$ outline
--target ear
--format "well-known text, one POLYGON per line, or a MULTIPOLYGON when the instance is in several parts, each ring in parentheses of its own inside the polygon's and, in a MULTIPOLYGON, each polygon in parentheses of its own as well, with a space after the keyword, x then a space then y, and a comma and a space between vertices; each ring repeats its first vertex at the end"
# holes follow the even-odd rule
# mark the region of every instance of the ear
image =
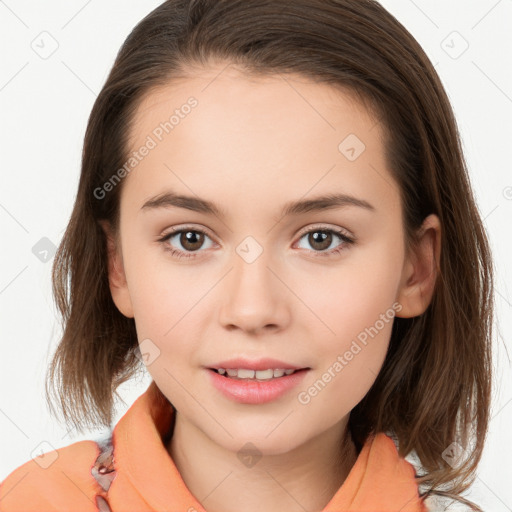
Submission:
POLYGON ((125 316, 129 318, 134 318, 133 309, 126 279, 122 257, 121 249, 118 245, 112 231, 111 225, 106 221, 99 221, 105 234, 107 246, 108 258, 108 265, 109 285, 113 301, 120 312, 125 316))
POLYGON ((421 315, 426 310, 432 299, 436 281, 440 266, 441 242, 441 227, 439 219, 436 214, 430 214, 424 221, 418 233, 418 241, 411 249, 410 253, 406 258, 403 269, 401 282, 397 300, 403 307, 395 316, 409 318, 421 315))

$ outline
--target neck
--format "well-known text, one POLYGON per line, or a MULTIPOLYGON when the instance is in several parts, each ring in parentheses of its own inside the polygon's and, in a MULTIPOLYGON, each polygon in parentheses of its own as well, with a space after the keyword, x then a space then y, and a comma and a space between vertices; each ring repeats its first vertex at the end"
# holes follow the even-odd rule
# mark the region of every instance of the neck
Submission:
POLYGON ((168 450, 187 487, 208 512, 254 512, 263 510, 267 512, 321 510, 325 507, 344 482, 357 458, 357 452, 348 428, 348 415, 344 420, 316 437, 286 453, 275 455, 263 455, 256 464, 246 467, 240 463, 237 453, 220 446, 193 425, 187 422, 177 413, 173 435, 168 444, 168 450))

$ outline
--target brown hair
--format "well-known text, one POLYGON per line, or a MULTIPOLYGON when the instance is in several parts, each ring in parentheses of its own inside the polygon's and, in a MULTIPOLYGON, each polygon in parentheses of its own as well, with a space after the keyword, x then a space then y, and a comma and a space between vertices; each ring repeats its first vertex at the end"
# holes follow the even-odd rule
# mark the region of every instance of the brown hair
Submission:
POLYGON ((92 109, 85 136, 80 180, 74 209, 53 264, 53 292, 63 319, 63 336, 54 356, 47 378, 47 398, 52 409, 48 384, 53 386, 66 422, 81 430, 83 426, 112 425, 115 389, 142 367, 137 354, 138 344, 134 320, 123 316, 114 305, 109 288, 106 238, 99 221, 108 221, 118 235, 120 184, 99 200, 93 192, 126 163, 130 124, 141 100, 155 88, 186 76, 216 60, 223 60, 254 74, 294 73, 356 93, 366 107, 379 115, 384 130, 387 161, 400 188, 407 247, 414 245, 416 232, 427 215, 434 212, 440 218, 442 231, 439 273, 431 303, 424 314, 414 318, 395 318, 387 357, 372 388, 350 414, 350 429, 358 450, 371 432, 395 432, 401 457, 415 450, 426 472, 416 480, 432 494, 447 495, 481 509, 459 495, 473 483, 488 429, 491 386, 491 360, 493 301, 493 268, 488 240, 473 195, 453 111, 436 71, 415 38, 375 0, 168 0, 139 22, 120 49, 113 68, 92 109), (450 465, 441 454, 455 441, 468 451, 468 457, 450 465))

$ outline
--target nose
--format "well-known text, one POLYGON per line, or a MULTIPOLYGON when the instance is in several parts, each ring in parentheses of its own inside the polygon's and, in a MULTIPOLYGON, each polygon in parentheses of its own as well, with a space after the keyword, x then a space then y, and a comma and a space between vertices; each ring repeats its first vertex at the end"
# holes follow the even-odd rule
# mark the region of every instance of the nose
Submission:
POLYGON ((253 335, 269 331, 279 331, 286 328, 290 321, 290 298, 292 294, 285 285, 278 269, 274 269, 265 251, 253 261, 249 263, 235 251, 231 259, 232 269, 225 278, 221 292, 222 296, 220 303, 219 320, 222 326, 229 330, 239 329, 253 335))

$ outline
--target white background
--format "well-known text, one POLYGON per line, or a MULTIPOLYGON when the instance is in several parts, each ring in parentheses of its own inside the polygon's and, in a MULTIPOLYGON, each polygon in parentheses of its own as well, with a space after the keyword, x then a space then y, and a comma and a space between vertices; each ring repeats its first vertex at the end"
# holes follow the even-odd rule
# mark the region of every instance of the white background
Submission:
MULTIPOLYGON (((56 1, 0 0, 0 126, 1 154, 0 222, 1 230, 0 300, 1 356, 0 385, 0 480, 28 459, 42 441, 58 448, 83 439, 97 438, 98 431, 78 437, 50 416, 43 396, 45 372, 61 331, 51 293, 50 271, 52 259, 42 263, 31 250, 44 236, 58 246, 70 215, 78 183, 81 147, 89 113, 112 65, 118 49, 135 24, 161 2, 156 0, 136 1, 88 0, 56 1), (44 60, 32 49, 44 38, 46 49, 58 44, 56 51, 44 60)), ((512 197, 512 176, 509 153, 512 142, 512 0, 449 1, 385 0, 381 3, 404 24, 422 45, 443 81, 456 114, 479 207, 492 243, 496 268, 496 303, 497 309, 495 343, 496 379, 490 433, 476 483, 468 496, 489 512, 512 511, 512 444, 509 439, 512 423, 512 374, 508 351, 512 337, 511 243, 512 197), (455 58, 468 43, 468 49, 455 58)), ((145 389, 150 380, 148 376, 121 387, 121 393, 127 403, 119 405, 117 420, 145 389)))

